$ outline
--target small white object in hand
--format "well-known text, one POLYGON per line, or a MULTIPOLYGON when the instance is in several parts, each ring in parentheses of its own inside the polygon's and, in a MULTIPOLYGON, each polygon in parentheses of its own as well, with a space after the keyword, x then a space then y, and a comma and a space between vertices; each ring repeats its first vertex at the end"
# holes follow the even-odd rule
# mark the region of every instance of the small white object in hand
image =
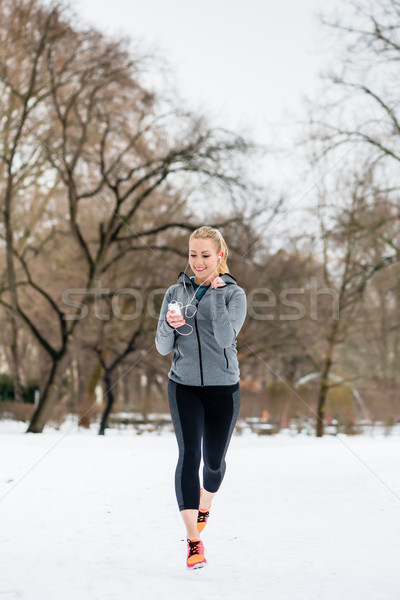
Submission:
POLYGON ((173 301, 168 304, 168 310, 175 316, 182 315, 180 304, 176 301, 173 301))

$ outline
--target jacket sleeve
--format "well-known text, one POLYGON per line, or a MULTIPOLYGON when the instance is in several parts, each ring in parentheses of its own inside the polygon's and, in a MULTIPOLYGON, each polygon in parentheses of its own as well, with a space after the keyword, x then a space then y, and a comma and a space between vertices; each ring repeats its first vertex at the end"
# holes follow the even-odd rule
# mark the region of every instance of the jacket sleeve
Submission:
POLYGON ((166 319, 166 314, 168 311, 168 303, 170 302, 170 298, 169 289, 168 289, 164 297, 160 312, 155 340, 156 347, 158 351, 161 355, 166 355, 170 353, 174 347, 175 335, 175 329, 169 325, 166 319))
POLYGON ((214 294, 215 310, 212 321, 215 338, 218 344, 223 348, 229 347, 235 340, 242 327, 246 316, 247 308, 246 294, 242 288, 236 289, 226 305, 225 300, 225 295, 219 291, 223 289, 220 288, 212 291, 216 294, 214 294))

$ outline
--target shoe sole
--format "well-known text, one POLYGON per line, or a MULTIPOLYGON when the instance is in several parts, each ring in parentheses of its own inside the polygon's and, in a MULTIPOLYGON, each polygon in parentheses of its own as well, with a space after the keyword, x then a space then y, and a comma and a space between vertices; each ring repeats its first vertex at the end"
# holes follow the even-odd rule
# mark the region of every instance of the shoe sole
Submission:
POLYGON ((203 562, 196 564, 190 567, 188 565, 187 568, 189 570, 193 570, 206 567, 207 566, 207 562, 203 562))

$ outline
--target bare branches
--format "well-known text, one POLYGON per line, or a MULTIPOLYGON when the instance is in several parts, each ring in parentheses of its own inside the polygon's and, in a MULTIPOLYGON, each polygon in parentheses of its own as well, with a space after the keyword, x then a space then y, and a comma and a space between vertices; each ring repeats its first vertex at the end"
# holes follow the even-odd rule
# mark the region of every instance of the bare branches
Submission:
MULTIPOLYGON (((37 346, 45 351, 49 378, 43 385, 40 405, 31 424, 31 431, 42 431, 56 394, 56 379, 62 375, 62 365, 80 328, 93 337, 99 329, 106 354, 127 327, 114 319, 110 326, 97 322, 93 315, 80 319, 79 307, 84 303, 88 313, 101 276, 107 289, 124 289, 134 276, 141 289, 149 289, 164 276, 160 256, 174 275, 186 253, 182 233, 191 231, 196 227, 188 199, 191 190, 214 189, 218 194, 220 204, 225 199, 226 217, 214 218, 221 227, 249 227, 249 220, 235 204, 236 197, 248 195, 250 204, 255 188, 244 175, 243 159, 254 150, 252 144, 234 133, 209 127, 205 119, 179 109, 146 88, 141 81, 140 57, 131 57, 124 42, 109 41, 100 32, 75 29, 61 4, 46 8, 37 1, 5 0, 0 7, 0 43, 0 64, 0 94, 6 98, 0 109, 0 167, 3 208, 4 248, 7 265, 0 301, 15 318, 21 320, 37 346), (69 293, 77 295, 83 303, 69 301, 69 293), (66 319, 66 306, 75 308, 66 319)), ((125 353, 118 348, 121 362, 138 344, 138 334, 130 331, 125 353)), ((151 325, 143 319, 138 328, 147 339, 151 336, 151 325)), ((111 300, 99 292, 100 300, 95 296, 94 308, 111 300)), ((116 362, 106 368, 116 368, 116 362)))

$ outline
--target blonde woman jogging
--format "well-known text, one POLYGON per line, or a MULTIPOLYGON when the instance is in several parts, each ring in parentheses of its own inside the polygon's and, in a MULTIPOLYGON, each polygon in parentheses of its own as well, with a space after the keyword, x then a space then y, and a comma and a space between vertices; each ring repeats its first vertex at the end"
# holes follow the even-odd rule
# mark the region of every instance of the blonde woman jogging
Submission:
POLYGON ((175 488, 178 505, 186 527, 188 548, 187 557, 187 567, 192 570, 207 565, 201 534, 207 522, 213 499, 221 484, 226 468, 225 457, 239 412, 241 393, 239 383, 240 372, 237 357, 236 338, 244 322, 246 314, 246 294, 229 272, 227 264, 228 248, 222 235, 217 229, 204 225, 193 232, 189 239, 189 261, 185 271, 178 276, 178 283, 168 288, 162 303, 155 342, 158 352, 164 356, 174 350, 172 362, 168 377, 168 399, 179 450, 179 456, 175 474, 175 488), (199 472, 202 448, 203 452, 203 488, 200 487, 199 472), (191 279, 185 272, 189 265, 194 275, 191 279))

